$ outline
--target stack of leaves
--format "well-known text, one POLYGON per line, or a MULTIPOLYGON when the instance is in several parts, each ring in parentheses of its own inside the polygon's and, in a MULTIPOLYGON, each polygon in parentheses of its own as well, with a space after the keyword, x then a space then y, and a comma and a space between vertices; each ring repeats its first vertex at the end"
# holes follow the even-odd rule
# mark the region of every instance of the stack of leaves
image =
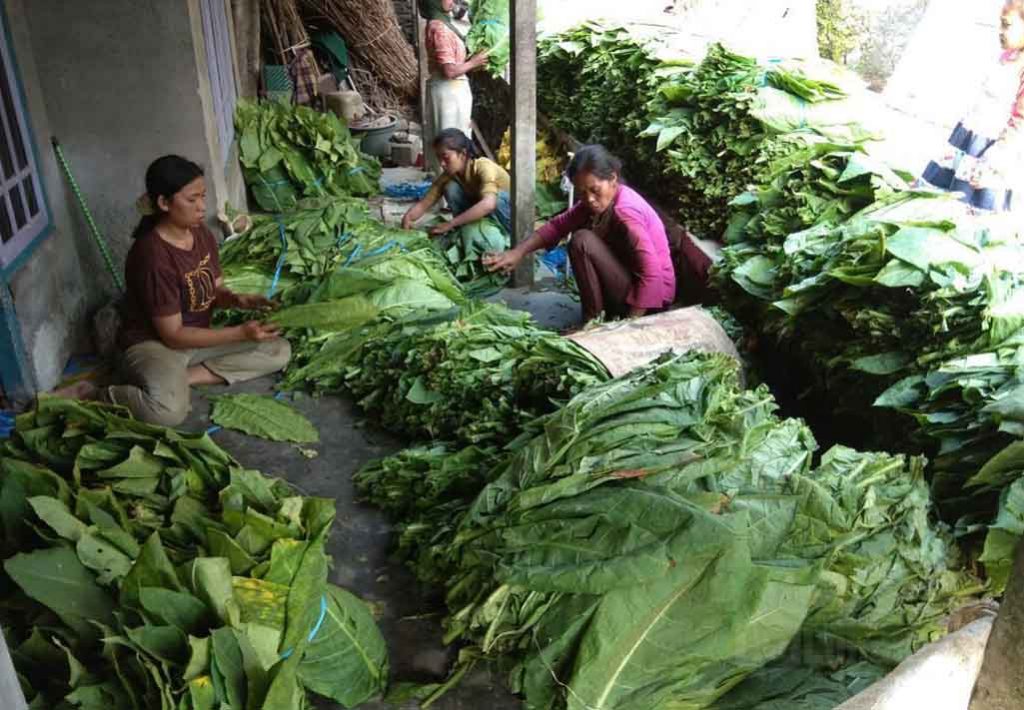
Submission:
POLYGON ((333 500, 297 496, 285 483, 243 468, 205 435, 188 435, 130 420, 121 409, 43 398, 35 411, 18 417, 16 433, 0 455, 0 507, 3 601, 0 614, 19 678, 33 708, 161 708, 165 710, 196 710, 221 707, 286 710, 310 707, 307 690, 352 707, 380 693, 387 680, 386 648, 365 602, 328 583, 324 543, 335 516, 333 500))
POLYGON ((385 511, 394 521, 397 535, 395 550, 396 558, 408 564, 420 580, 431 585, 442 585, 455 570, 448 562, 449 549, 457 530, 457 522, 489 479, 501 456, 495 448, 472 446, 459 449, 442 444, 410 448, 389 457, 369 463, 354 476, 355 485, 362 498, 385 511))
MULTIPOLYGON (((221 256, 227 287, 241 293, 274 293, 285 308, 272 315, 271 321, 286 329, 293 348, 293 366, 305 363, 336 335, 358 327, 380 315, 399 316, 415 310, 447 310, 466 302, 462 287, 448 270, 443 257, 423 232, 393 229, 368 217, 363 200, 342 198, 305 200, 297 212, 273 216, 255 216, 255 228, 225 245, 221 256)), ((246 317, 241 314, 227 314, 227 319, 246 317)))
MULTIPOLYGON (((951 518, 972 511, 963 499, 970 479, 978 492, 993 494, 1020 476, 1020 471, 979 474, 987 461, 1022 433, 1014 401, 1024 324, 1022 316, 1024 248, 1014 238, 994 234, 968 215, 956 198, 909 190, 889 193, 893 186, 873 175, 876 202, 837 226, 829 218, 795 233, 750 236, 727 248, 718 275, 736 312, 789 344, 815 375, 818 392, 828 392, 841 409, 871 420, 870 404, 905 412, 918 420, 917 442, 897 442, 934 453, 935 496, 951 518)), ((991 504, 982 503, 976 512, 991 515, 991 504)), ((898 443, 882 438, 875 445, 889 446, 898 443)))
POLYGON ((331 112, 322 113, 305 106, 292 106, 273 101, 257 102, 241 100, 236 110, 235 123, 244 178, 261 209, 276 213, 293 211, 301 197, 328 196, 369 196, 377 193, 381 167, 376 159, 361 153, 344 122, 331 112))
POLYGON ((725 237, 728 252, 727 261, 738 261, 733 254, 742 251, 745 243, 753 242, 752 249, 777 253, 789 235, 815 225, 837 226, 879 199, 907 189, 911 175, 897 173, 868 154, 863 145, 842 145, 826 141, 811 134, 799 137, 807 146, 785 157, 772 166, 767 181, 734 198, 729 205, 734 208, 725 237))
MULTIPOLYGON (((293 282, 323 276, 331 271, 342 258, 344 247, 355 229, 365 229, 367 224, 374 224, 370 218, 366 201, 358 198, 335 197, 302 200, 290 211, 276 215, 256 214, 251 216, 253 226, 249 231, 225 243, 219 255, 227 284, 234 290, 246 293, 263 293, 269 289, 279 260, 284 252, 279 285, 282 289, 293 282)), ((416 235, 410 233, 409 238, 415 239, 416 235)))
POLYGON ((653 141, 637 138, 649 124, 646 105, 656 94, 657 87, 669 77, 686 71, 691 62, 683 58, 659 60, 647 44, 633 37, 627 29, 620 27, 606 27, 596 23, 585 23, 579 27, 541 41, 538 52, 538 107, 557 127, 584 143, 601 143, 624 161, 626 177, 646 195, 670 199, 669 191, 660 188, 663 170, 655 154, 653 141))
POLYGON ((682 221, 699 236, 719 239, 726 227, 729 202, 753 184, 763 182, 776 160, 804 146, 793 134, 812 133, 838 143, 855 144, 876 135, 861 126, 868 125, 871 107, 864 90, 837 66, 824 61, 791 61, 762 65, 754 59, 731 52, 720 45, 713 45, 699 66, 662 85, 650 105, 651 121, 644 135, 657 138, 657 151, 666 151, 667 159, 660 171, 668 177, 667 194, 675 194, 682 221))
MULTIPOLYGON (((900 411, 915 419, 919 437, 937 450, 931 468, 933 492, 947 517, 956 520, 964 533, 981 530, 991 523, 981 558, 995 594, 1004 590, 1016 543, 1024 532, 1024 507, 1020 506, 1024 480, 1024 362, 1019 331, 1007 340, 991 342, 985 351, 940 363, 922 374, 912 375, 898 382, 877 399, 876 405, 900 411)), ((1013 316, 1013 303, 995 301, 981 320, 997 334, 1000 322, 991 320, 989 313, 1001 311, 1003 315, 1013 316)), ((1024 285, 1018 281, 1016 302, 1021 302, 1024 285)), ((1023 311, 1018 306, 1016 320, 1023 311)))
POLYGON ((466 38, 467 48, 472 55, 483 51, 488 51, 488 71, 496 78, 504 78, 510 55, 509 12, 509 0, 472 0, 470 7, 472 26, 466 38))
POLYGON ((515 312, 496 304, 472 304, 456 312, 418 313, 383 324, 319 354, 307 368, 295 374, 319 389, 335 389, 340 383, 353 394, 369 416, 390 430, 406 435, 460 443, 503 443, 519 434, 524 425, 590 385, 607 380, 608 372, 592 355, 565 338, 536 327, 525 313, 515 312))
POLYGON ((832 710, 885 677, 886 669, 865 661, 849 662, 837 669, 832 657, 818 657, 816 666, 809 664, 806 654, 800 654, 798 648, 793 648, 782 658, 756 671, 712 706, 714 710, 832 710))
POLYGON ((740 390, 734 361, 722 356, 699 355, 666 360, 604 385, 593 386, 542 422, 535 437, 519 444, 464 516, 448 560, 460 570, 448 578, 448 637, 472 644, 462 658, 494 657, 509 669, 511 685, 534 708, 708 707, 743 678, 780 655, 802 629, 813 638, 842 643, 890 665, 934 637, 943 616, 974 581, 947 568, 948 540, 928 524, 929 501, 919 461, 841 449, 829 451, 820 470, 810 470, 814 439, 799 420, 777 420, 768 390, 740 390))

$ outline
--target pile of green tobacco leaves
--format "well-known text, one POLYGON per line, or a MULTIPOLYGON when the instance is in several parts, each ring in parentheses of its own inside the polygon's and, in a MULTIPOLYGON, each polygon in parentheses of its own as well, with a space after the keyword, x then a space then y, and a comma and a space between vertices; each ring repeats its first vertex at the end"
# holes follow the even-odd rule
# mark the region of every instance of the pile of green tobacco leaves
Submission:
POLYGON ((471 55, 484 51, 489 51, 487 69, 496 78, 504 77, 510 56, 509 9, 509 0, 472 0, 470 7, 470 16, 472 20, 472 26, 466 38, 467 47, 471 55))
POLYGON ((624 160, 627 177, 646 195, 679 212, 680 221, 701 237, 720 238, 729 219, 729 202, 756 183, 763 182, 777 160, 805 147, 808 140, 823 140, 840 145, 857 145, 878 135, 872 126, 873 106, 863 85, 841 68, 829 62, 789 60, 764 63, 713 44, 701 61, 636 38, 625 28, 588 23, 541 41, 538 58, 538 104, 557 126, 582 141, 602 143, 624 160))
POLYGON ((328 343, 305 367, 290 374, 287 382, 303 382, 319 391, 337 391, 342 388, 353 394, 368 416, 390 430, 417 438, 463 443, 502 443, 517 436, 525 424, 588 386, 608 379, 608 372, 594 357, 567 339, 536 327, 528 315, 494 304, 471 303, 459 310, 430 312, 414 311, 411 315, 386 321, 328 343))
POLYGON ((331 112, 320 112, 305 106, 292 106, 273 101, 256 102, 241 100, 235 112, 235 123, 244 178, 261 209, 276 213, 292 211, 302 197, 343 196, 369 196, 377 193, 381 167, 379 161, 360 152, 345 123, 331 112))
POLYGON ((664 189, 675 195, 681 221, 699 236, 718 239, 725 230, 729 214, 728 203, 747 190, 749 185, 764 181, 778 159, 804 147, 802 137, 808 134, 841 144, 858 144, 877 135, 867 128, 872 109, 865 90, 835 65, 827 62, 790 60, 767 65, 714 44, 694 71, 682 73, 661 85, 649 106, 651 121, 644 134, 657 140, 656 150, 666 155, 661 172, 669 179, 664 189))
POLYGON ((819 469, 811 468, 815 441, 801 421, 777 419, 768 390, 740 390, 735 362, 722 356, 697 355, 667 359, 605 384, 592 386, 528 430, 493 471, 494 452, 472 449, 454 457, 446 452, 418 451, 360 474, 360 487, 411 523, 402 529, 417 569, 441 570, 447 590, 447 640, 465 643, 456 677, 478 658, 492 659, 509 672, 510 685, 533 708, 710 707, 734 685, 783 654, 795 639, 858 654, 889 667, 941 633, 942 620, 962 596, 979 589, 971 577, 955 570, 955 556, 946 534, 930 523, 930 502, 920 460, 836 448, 827 453, 819 469), (464 515, 446 528, 418 529, 423 518, 412 490, 432 500, 430 485, 410 482, 442 473, 438 491, 464 515), (490 481, 466 508, 465 491, 484 480, 490 481))
POLYGON ((996 519, 982 556, 996 593, 1002 590, 1014 543, 1024 527, 1011 487, 1024 476, 1020 439, 1024 436, 1024 375, 1024 245, 1005 224, 976 218, 953 196, 909 189, 903 175, 870 158, 862 147, 816 142, 776 163, 776 170, 765 183, 735 199, 727 246, 713 276, 731 311, 758 334, 770 336, 808 373, 812 393, 835 403, 833 410, 865 435, 872 446, 927 453, 933 494, 942 514, 964 533, 982 531, 996 519), (900 413, 906 417, 878 416, 886 412, 900 413))
POLYGON ((859 407, 865 399, 918 417, 926 437, 943 442, 935 464, 940 480, 947 465, 960 470, 942 495, 959 488, 996 452, 988 439, 1006 441, 999 436, 1000 414, 987 408, 1013 389, 1016 355, 1024 339, 1020 312, 1024 249, 1014 235, 997 235, 969 215, 955 197, 912 190, 895 191, 887 184, 875 190, 876 201, 846 221, 825 218, 799 231, 744 238, 726 247, 716 278, 737 312, 758 323, 761 330, 788 341, 812 363, 821 387, 831 389, 841 402, 848 393, 862 393, 844 404, 859 407))
MULTIPOLYGON (((223 246, 221 257, 226 286, 239 293, 260 293, 272 295, 284 308, 273 315, 271 321, 287 329, 293 348, 293 368, 306 363, 333 338, 363 325, 380 316, 397 317, 416 311, 447 310, 466 303, 465 291, 448 269, 444 257, 424 232, 393 229, 369 218, 364 201, 355 197, 303 200, 298 211, 272 216, 256 215, 254 228, 223 246)), ((228 320, 242 318, 242 314, 228 314, 228 320)))
POLYGON ((663 61, 656 58, 646 43, 633 37, 627 29, 588 22, 576 28, 541 40, 538 50, 538 107, 559 128, 584 143, 601 143, 624 161, 627 178, 647 195, 667 198, 669 193, 657 190, 664 171, 658 161, 653 140, 639 137, 649 124, 647 104, 655 95, 658 86, 672 76, 689 70, 692 62, 684 58, 663 61))
POLYGON ((452 445, 434 444, 406 449, 392 456, 367 464, 354 477, 356 488, 362 499, 384 510, 394 522, 396 537, 394 548, 395 558, 407 564, 423 583, 441 587, 456 569, 449 560, 449 548, 456 534, 458 521, 484 486, 502 458, 500 450, 494 447, 472 445, 460 449, 452 445))
POLYGON ((15 432, 0 454, 0 546, 3 631, 30 708, 202 710, 223 707, 257 710, 310 708, 310 692, 352 708, 381 693, 387 681, 387 651, 367 604, 329 582, 324 543, 335 517, 334 501, 299 496, 284 483, 243 467, 204 435, 190 435, 133 421, 119 408, 42 397, 36 410, 18 417, 15 432))

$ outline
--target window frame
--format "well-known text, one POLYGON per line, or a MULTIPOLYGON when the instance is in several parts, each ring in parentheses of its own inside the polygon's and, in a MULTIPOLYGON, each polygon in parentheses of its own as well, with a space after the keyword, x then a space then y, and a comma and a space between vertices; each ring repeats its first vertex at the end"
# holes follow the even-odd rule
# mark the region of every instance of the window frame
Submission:
MULTIPOLYGON (((11 96, 11 107, 17 121, 17 126, 25 156, 25 167, 16 170, 16 176, 11 178, 0 177, 0 197, 11 219, 14 215, 11 191, 16 188, 21 196, 27 200, 27 196, 20 185, 29 180, 34 191, 39 212, 18 229, 11 224, 13 235, 9 241, 0 243, 0 277, 6 278, 20 267, 36 247, 52 230, 52 214, 40 171, 37 146, 28 107, 28 103, 17 60, 6 9, 0 4, 0 70, 4 71, 11 96)), ((17 161, 18 157, 6 110, 0 109, 0 129, 11 138, 9 146, 14 152, 12 159, 17 161)), ((28 209, 27 201, 22 203, 23 209, 28 209)))

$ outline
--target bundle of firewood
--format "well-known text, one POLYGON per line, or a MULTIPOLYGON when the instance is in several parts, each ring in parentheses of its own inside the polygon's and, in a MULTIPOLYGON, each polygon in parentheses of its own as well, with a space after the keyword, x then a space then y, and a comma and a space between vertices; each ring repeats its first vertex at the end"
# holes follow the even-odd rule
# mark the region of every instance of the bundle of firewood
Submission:
POLYGON ((311 23, 331 25, 343 37, 356 64, 371 71, 377 80, 403 98, 413 98, 418 92, 418 64, 412 47, 404 35, 401 28, 391 0, 301 0, 303 9, 311 23))

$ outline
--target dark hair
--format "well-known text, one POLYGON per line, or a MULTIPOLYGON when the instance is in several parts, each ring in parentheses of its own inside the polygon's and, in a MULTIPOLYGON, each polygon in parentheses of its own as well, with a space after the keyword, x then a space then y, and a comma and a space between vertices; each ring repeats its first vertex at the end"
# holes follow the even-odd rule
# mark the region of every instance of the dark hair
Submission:
POLYGON ((161 196, 169 200, 191 182, 204 175, 203 169, 197 164, 177 155, 166 155, 154 161, 147 169, 145 177, 146 193, 154 213, 144 215, 133 232, 132 238, 136 239, 146 234, 156 227, 162 216, 159 209, 158 200, 161 196))
POLYGON ((435 150, 442 149, 458 152, 466 152, 471 159, 479 158, 475 144, 460 129, 449 128, 440 132, 433 140, 433 146, 435 150))
POLYGON ((574 180, 578 174, 589 173, 602 180, 611 180, 614 176, 622 180, 622 162, 602 145, 596 144, 584 146, 577 151, 567 169, 567 174, 570 180, 574 180))

